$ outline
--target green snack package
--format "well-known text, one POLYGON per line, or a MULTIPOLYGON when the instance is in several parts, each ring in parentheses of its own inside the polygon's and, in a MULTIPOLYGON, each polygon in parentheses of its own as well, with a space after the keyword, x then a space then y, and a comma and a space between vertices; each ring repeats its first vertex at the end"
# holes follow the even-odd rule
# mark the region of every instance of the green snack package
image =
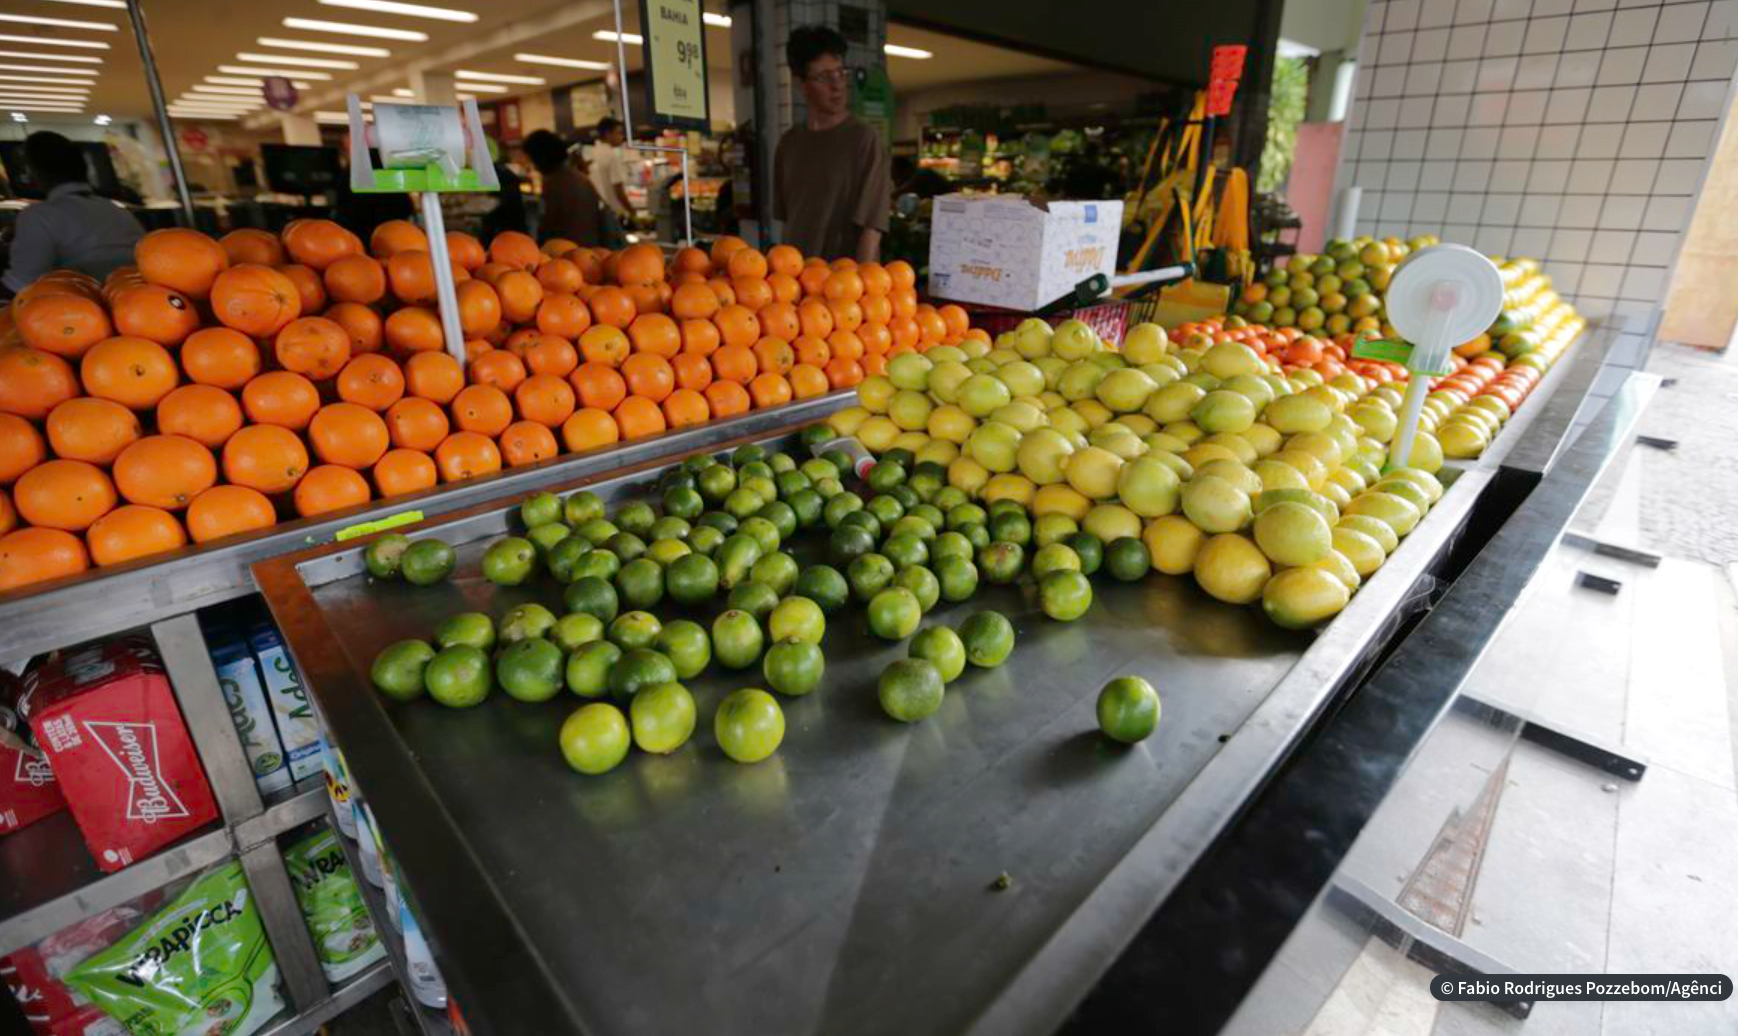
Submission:
POLYGON ((284 853, 285 862, 324 973, 329 982, 339 983, 384 957, 384 951, 342 848, 330 826, 299 842, 284 853))
POLYGON ((153 917, 110 948, 87 959, 66 976, 65 981, 138 1036, 249 1036, 286 1006, 278 990, 278 970, 239 863, 229 863, 200 876, 153 917))

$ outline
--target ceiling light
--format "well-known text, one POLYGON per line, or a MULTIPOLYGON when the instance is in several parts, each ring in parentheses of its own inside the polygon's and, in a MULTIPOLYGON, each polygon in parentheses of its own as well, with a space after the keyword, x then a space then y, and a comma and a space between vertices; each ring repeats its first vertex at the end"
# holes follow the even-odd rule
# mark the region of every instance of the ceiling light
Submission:
POLYGON ((726 28, 732 26, 732 21, 731 16, 707 12, 703 14, 703 20, 705 24, 713 26, 726 28))
POLYGON ((0 63, 0 70, 23 72, 42 73, 59 76, 91 78, 99 74, 97 70, 82 68, 67 68, 55 66, 42 66, 23 64, 0 63))
MULTIPOLYGON (((204 82, 221 85, 248 86, 263 87, 264 77, 232 76, 209 76, 204 76, 204 82)), ((299 89, 311 89, 311 84, 307 82, 292 80, 292 85, 299 89)))
POLYGON ((84 80, 39 76, 4 74, 0 74, 0 81, 71 85, 91 85, 92 81, 88 79, 84 80))
POLYGON ((611 67, 610 63, 527 53, 515 53, 514 58, 518 62, 569 68, 603 71, 611 67))
POLYGON ((233 75, 278 76, 289 78, 301 78, 307 80, 330 81, 333 77, 328 73, 305 70, 296 70, 243 66, 219 65, 218 72, 233 75))
POLYGON ((63 105, 23 102, 6 102, 8 106, 19 110, 33 112, 80 113, 84 110, 82 105, 63 105))
POLYGON ((112 32, 119 32, 117 24, 52 18, 35 16, 0 13, 0 22, 43 25, 64 28, 112 32))
POLYGON ((272 48, 352 55, 366 57, 390 57, 392 52, 388 48, 330 43, 322 41, 302 40, 272 37, 261 37, 256 40, 257 45, 272 48))
POLYGON ((186 121, 237 121, 239 116, 228 114, 178 112, 171 110, 170 115, 186 121))
MULTIPOLYGON (((593 33, 593 38, 607 42, 618 42, 618 36, 616 32, 608 30, 600 30, 593 33)), ((624 33, 619 36, 621 42, 632 45, 638 45, 643 43, 643 37, 637 34, 629 33, 624 33)))
POLYGON ((86 6, 119 9, 125 9, 127 5, 123 0, 47 0, 47 2, 55 2, 86 6))
POLYGON ((416 98, 416 92, 409 88, 401 87, 392 89, 392 96, 400 98, 416 98))
POLYGON ((94 124, 100 126, 106 126, 111 124, 112 120, 110 116, 106 114, 100 114, 95 117, 94 124))
POLYGON ((41 61, 49 61, 72 62, 94 64, 101 64, 104 59, 92 56, 76 55, 67 55, 21 51, 6 50, 0 49, 0 57, 16 58, 41 61))
POLYGON ((53 96, 71 95, 75 96, 88 95, 91 91, 91 85, 71 85, 54 87, 14 84, 8 84, 0 88, 0 92, 12 95, 53 96))
MULTIPOLYGON (((316 111, 314 115, 316 123, 331 124, 348 124, 348 116, 346 112, 316 111)), ((364 124, 371 122, 371 118, 363 117, 364 124)))
POLYGON ((305 57, 289 54, 270 54, 246 52, 236 54, 237 60, 270 64, 278 64, 348 70, 355 70, 360 67, 357 62, 339 59, 328 59, 305 57))
POLYGON ((25 115, 21 112, 13 111, 11 115, 12 120, 16 122, 26 122, 28 121, 25 115))
POLYGON ((485 93, 505 93, 509 91, 509 87, 467 80, 455 82, 455 88, 462 88, 469 91, 485 93))
POLYGON ((898 45, 889 43, 884 45, 884 53, 889 56, 916 59, 929 59, 933 57, 933 52, 923 49, 898 45))
POLYGON ((425 42, 429 39, 426 33, 416 31, 292 17, 285 17, 281 23, 287 28, 334 33, 335 34, 360 36, 370 38, 398 40, 410 42, 425 42))
POLYGON ((453 9, 398 2, 394 0, 318 0, 321 5, 444 21, 468 23, 476 22, 479 17, 475 13, 453 9))
POLYGON ((49 46, 89 49, 111 49, 111 44, 104 42, 96 41, 70 40, 42 37, 0 34, 0 41, 15 43, 26 43, 49 46))
POLYGON ((204 84, 197 84, 192 87, 193 92, 200 94, 231 94, 258 97, 262 96, 262 90, 258 87, 223 86, 204 84))
POLYGON ((454 74, 458 79, 492 82, 534 85, 541 85, 546 83, 545 79, 539 77, 505 74, 498 74, 467 70, 456 70, 454 74))

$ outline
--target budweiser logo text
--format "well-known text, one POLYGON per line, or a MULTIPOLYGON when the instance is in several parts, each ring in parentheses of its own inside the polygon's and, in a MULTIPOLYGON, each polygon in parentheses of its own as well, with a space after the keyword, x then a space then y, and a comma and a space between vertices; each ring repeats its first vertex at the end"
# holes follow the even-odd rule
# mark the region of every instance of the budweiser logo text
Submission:
POLYGON ((188 817, 189 813, 170 787, 162 780, 157 750, 157 731, 154 723, 84 721, 85 729, 124 774, 128 783, 126 818, 152 824, 160 819, 188 817))

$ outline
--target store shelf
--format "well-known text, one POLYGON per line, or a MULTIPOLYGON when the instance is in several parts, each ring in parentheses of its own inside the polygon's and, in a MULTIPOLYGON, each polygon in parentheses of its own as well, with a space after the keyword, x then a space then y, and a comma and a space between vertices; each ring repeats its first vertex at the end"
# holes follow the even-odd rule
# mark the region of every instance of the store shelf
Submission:
POLYGON ((581 478, 659 457, 680 455, 720 439, 763 433, 795 421, 815 421, 855 401, 850 389, 788 405, 553 460, 374 504, 333 517, 288 522, 260 535, 178 550, 127 564, 92 571, 35 588, 0 594, 0 663, 18 662, 40 653, 144 625, 255 592, 249 569, 256 562, 331 541, 339 530, 416 509, 431 517, 463 509, 482 501, 568 484, 581 478))
POLYGON ((394 977, 388 962, 380 961, 354 976, 341 987, 307 1011, 271 1022, 254 1036, 307 1036, 321 1031, 326 1024, 359 1003, 392 984, 394 977))

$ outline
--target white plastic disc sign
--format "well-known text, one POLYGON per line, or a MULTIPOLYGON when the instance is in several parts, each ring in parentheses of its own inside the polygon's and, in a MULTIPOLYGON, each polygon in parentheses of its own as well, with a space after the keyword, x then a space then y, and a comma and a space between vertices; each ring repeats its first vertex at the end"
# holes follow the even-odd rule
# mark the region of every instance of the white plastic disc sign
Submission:
POLYGON ((1412 364, 1414 370, 1440 366, 1448 350, 1484 332, 1498 317, 1503 304, 1503 284, 1497 267, 1483 254, 1462 245, 1447 244, 1424 248, 1410 255, 1394 272, 1384 298, 1388 320, 1400 335, 1424 353, 1443 352, 1428 365, 1412 364), (1447 347, 1438 345, 1446 338, 1447 347))

